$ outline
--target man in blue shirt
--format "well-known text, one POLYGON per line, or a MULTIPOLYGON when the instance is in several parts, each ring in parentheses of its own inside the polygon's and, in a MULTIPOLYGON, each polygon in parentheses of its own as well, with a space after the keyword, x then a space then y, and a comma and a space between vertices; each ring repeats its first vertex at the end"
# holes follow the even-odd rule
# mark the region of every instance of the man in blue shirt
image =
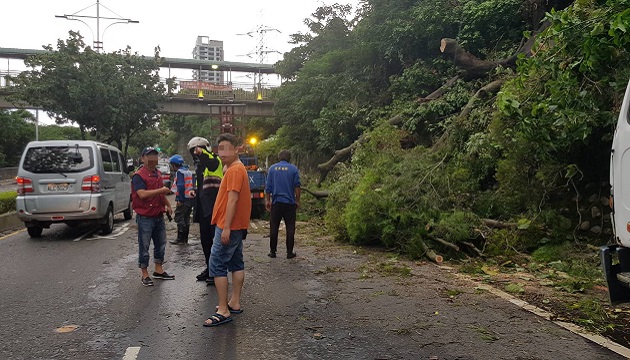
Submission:
POLYGON ((280 161, 269 168, 268 173, 265 190, 265 203, 267 211, 271 211, 270 222, 270 253, 267 255, 272 258, 276 258, 279 225, 281 220, 284 219, 286 230, 286 247, 288 259, 294 258, 297 254, 293 251, 294 245, 295 228, 296 218, 296 212, 300 205, 300 199, 301 187, 298 168, 290 163, 291 153, 287 150, 281 150, 278 155, 280 161))

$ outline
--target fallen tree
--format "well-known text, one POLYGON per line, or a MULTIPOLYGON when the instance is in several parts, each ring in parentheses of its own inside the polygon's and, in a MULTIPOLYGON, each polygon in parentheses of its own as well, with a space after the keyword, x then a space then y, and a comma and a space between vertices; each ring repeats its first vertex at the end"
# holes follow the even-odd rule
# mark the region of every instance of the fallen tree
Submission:
MULTIPOLYGON (((514 68, 519 55, 531 56, 537 35, 549 27, 551 22, 545 21, 527 40, 523 42, 517 51, 509 58, 497 61, 491 61, 481 60, 461 47, 455 39, 443 38, 440 43, 440 51, 451 58, 454 65, 460 69, 460 74, 449 79, 440 87, 425 97, 417 98, 418 105, 422 106, 434 100, 441 98, 455 82, 461 78, 468 81, 485 77, 499 66, 503 67, 514 68)), ((317 166, 320 176, 316 184, 321 184, 337 163, 345 161, 350 158, 353 150, 368 139, 367 133, 363 133, 358 139, 348 146, 335 151, 334 155, 328 161, 317 166)), ((471 98, 467 105, 460 110, 460 118, 466 118, 474 106, 477 99, 500 90, 505 80, 494 80, 480 88, 471 98)), ((404 119, 400 113, 387 120, 387 124, 394 126, 401 125, 404 119)), ((564 3, 562 7, 567 7, 564 3)))

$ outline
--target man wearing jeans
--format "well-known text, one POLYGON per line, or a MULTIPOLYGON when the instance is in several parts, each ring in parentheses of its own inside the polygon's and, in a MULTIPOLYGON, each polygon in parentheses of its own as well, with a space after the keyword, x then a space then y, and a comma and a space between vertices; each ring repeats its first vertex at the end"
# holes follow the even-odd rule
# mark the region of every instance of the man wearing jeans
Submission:
POLYGON ((265 203, 267 211, 271 211, 270 222, 270 253, 267 255, 272 258, 276 257, 280 221, 284 219, 286 230, 286 250, 288 259, 294 258, 297 254, 293 251, 294 247, 294 242, 296 219, 296 212, 300 204, 301 185, 298 168, 290 163, 291 153, 287 150, 283 150, 278 153, 279 162, 270 166, 268 173, 265 190, 265 203))
POLYGON ((153 286, 153 282, 147 271, 149 263, 149 248, 152 239, 154 246, 154 256, 155 270, 152 277, 160 279, 171 280, 175 277, 165 272, 162 266, 164 261, 166 242, 166 230, 163 215, 165 211, 172 215, 171 205, 165 195, 170 193, 170 189, 163 186, 160 171, 156 169, 158 162, 158 153, 156 149, 149 147, 142 150, 142 159, 143 165, 134 175, 132 179, 132 206, 136 214, 136 220, 138 227, 139 265, 141 270, 143 286, 153 286))
POLYGON ((251 196, 247 171, 239 159, 237 151, 238 142, 235 136, 231 134, 221 134, 217 140, 219 157, 227 168, 220 185, 212 217, 212 223, 216 224, 215 235, 211 252, 209 268, 210 274, 214 279, 218 300, 215 314, 209 317, 203 326, 216 326, 232 321, 231 314, 237 314, 242 312, 240 300, 242 287, 244 282, 243 241, 247 233, 251 211, 251 196), (231 297, 228 302, 228 271, 232 272, 233 287, 231 297))

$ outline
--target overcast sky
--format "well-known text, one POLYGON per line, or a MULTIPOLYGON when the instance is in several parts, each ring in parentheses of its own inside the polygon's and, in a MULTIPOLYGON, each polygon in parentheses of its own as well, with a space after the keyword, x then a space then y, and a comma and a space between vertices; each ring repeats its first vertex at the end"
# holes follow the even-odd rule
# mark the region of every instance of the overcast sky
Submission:
MULTIPOLYGON (((176 0, 100 0, 100 17, 124 18, 140 21, 136 24, 112 24, 112 20, 100 19, 100 37, 103 42, 104 51, 109 52, 125 48, 128 44, 133 51, 143 55, 151 56, 155 47, 160 45, 162 57, 191 58, 197 35, 224 42, 224 57, 226 61, 259 62, 259 58, 255 53, 262 38, 254 31, 261 28, 278 29, 265 32, 262 40, 267 51, 276 51, 283 53, 290 50, 292 46, 288 42, 290 34, 307 31, 304 21, 320 6, 332 4, 336 2, 356 5, 359 0, 234 0, 230 1, 176 0), (253 36, 240 35, 253 31, 253 36)), ((41 49, 43 45, 51 44, 55 47, 58 39, 67 39, 69 30, 79 31, 90 46, 96 38, 97 26, 96 19, 81 18, 86 24, 55 17, 55 15, 73 14, 96 17, 96 0, 65 0, 61 1, 47 0, 2 0, 0 4, 0 48, 41 49)), ((0 59, 0 70, 24 70, 23 61, 0 59)), ((191 70, 180 70, 170 74, 182 79, 189 79, 193 76, 191 70)), ((274 63, 281 59, 281 54, 269 53, 264 63, 274 63)), ((233 81, 248 81, 246 78, 235 73, 232 77, 233 81)))

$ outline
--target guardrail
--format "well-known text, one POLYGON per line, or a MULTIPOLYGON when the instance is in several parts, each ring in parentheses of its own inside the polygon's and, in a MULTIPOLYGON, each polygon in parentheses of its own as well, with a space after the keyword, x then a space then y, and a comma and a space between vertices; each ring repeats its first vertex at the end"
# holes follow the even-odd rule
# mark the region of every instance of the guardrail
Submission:
MULTIPOLYGON (((274 100, 275 91, 278 87, 277 85, 265 84, 257 85, 252 83, 234 82, 226 82, 220 83, 208 82, 204 82, 188 79, 175 79, 169 82, 167 78, 160 78, 161 82, 166 85, 167 95, 172 97, 193 98, 199 98, 201 94, 206 99, 252 100, 274 100)), ((16 76, 20 74, 20 71, 0 71, 0 87, 5 92, 10 92, 12 85, 6 76, 16 76)))

